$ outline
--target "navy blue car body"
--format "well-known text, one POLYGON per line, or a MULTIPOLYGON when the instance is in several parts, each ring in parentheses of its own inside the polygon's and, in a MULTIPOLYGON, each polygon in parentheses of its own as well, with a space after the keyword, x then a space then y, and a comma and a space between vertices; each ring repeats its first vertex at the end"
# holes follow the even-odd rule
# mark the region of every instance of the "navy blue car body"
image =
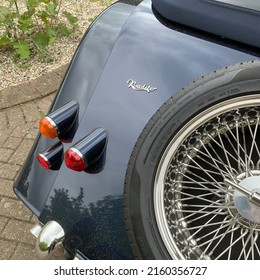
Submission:
MULTIPOLYGON (((170 98, 187 84, 218 69, 243 62, 259 60, 259 27, 253 23, 259 22, 259 10, 231 6, 218 1, 198 1, 200 12, 205 8, 207 17, 200 16, 197 10, 185 12, 191 1, 181 1, 185 7, 173 7, 176 1, 154 1, 146 0, 136 6, 129 3, 117 2, 101 14, 86 32, 72 60, 50 111, 53 112, 72 100, 79 102, 78 121, 75 132, 71 141, 61 143, 63 152, 98 128, 103 128, 107 134, 107 142, 101 170, 90 170, 78 172, 69 169, 63 161, 57 170, 48 170, 43 168, 36 159, 37 155, 57 143, 58 139, 49 139, 41 135, 37 137, 35 144, 14 186, 15 193, 32 211, 43 225, 53 220, 60 224, 65 233, 63 244, 70 252, 77 252, 88 259, 133 259, 136 255, 130 244, 124 213, 125 179, 129 161, 137 140, 148 122, 159 108, 170 98), (224 9, 228 15, 236 12, 236 20, 229 18, 232 22, 221 22, 221 28, 215 31, 220 15, 218 9, 224 9), (215 23, 207 24, 208 11, 216 12, 214 16, 215 23), (252 19, 242 31, 240 16, 252 19), (202 21, 204 28, 195 25, 202 21), (191 20, 193 12, 197 19, 191 20), (191 19, 186 25, 186 17, 191 19), (249 34, 247 38, 242 34, 249 34), (177 16, 175 21, 175 9, 177 16)), ((153 257, 148 253, 147 258, 157 257, 155 253, 153 257)))

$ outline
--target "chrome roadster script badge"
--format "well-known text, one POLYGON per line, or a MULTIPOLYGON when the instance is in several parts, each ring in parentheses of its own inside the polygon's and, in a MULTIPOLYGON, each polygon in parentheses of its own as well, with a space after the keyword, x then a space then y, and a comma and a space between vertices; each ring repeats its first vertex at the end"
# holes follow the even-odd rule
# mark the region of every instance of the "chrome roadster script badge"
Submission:
POLYGON ((127 82, 128 84, 128 88, 130 88, 136 91, 147 91, 145 92, 149 93, 153 92, 157 90, 158 89, 149 85, 143 84, 145 85, 138 85, 137 82, 131 79, 130 78, 127 82))

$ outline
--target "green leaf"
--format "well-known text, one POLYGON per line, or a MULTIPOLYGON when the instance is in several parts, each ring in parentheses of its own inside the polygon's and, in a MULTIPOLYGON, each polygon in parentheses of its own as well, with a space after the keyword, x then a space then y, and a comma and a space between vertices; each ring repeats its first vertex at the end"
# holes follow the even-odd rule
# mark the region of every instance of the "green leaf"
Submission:
POLYGON ((17 41, 13 43, 13 46, 15 50, 17 55, 22 59, 27 59, 29 56, 30 55, 29 44, 26 40, 21 40, 23 41, 17 41))
POLYGON ((33 18, 32 18, 36 12, 36 9, 34 8, 30 8, 30 9, 21 14, 21 19, 31 19, 29 20, 33 21, 33 18))
POLYGON ((0 13, 0 22, 4 22, 5 20, 6 19, 4 15, 0 13))
POLYGON ((2 6, 0 6, 0 22, 5 22, 6 18, 12 14, 11 10, 6 7, 2 6))
POLYGON ((56 15, 55 5, 52 3, 50 3, 46 5, 46 10, 51 16, 55 17, 56 15))
POLYGON ((3 36, 1 37, 0 38, 0 47, 4 47, 10 45, 11 41, 7 36, 3 36))
POLYGON ((77 23, 78 19, 78 18, 74 16, 70 13, 66 11, 64 11, 63 14, 67 19, 68 21, 73 27, 74 28, 78 30, 79 30, 79 27, 77 23))
POLYGON ((78 22, 78 18, 74 16, 69 12, 65 11, 62 15, 63 19, 58 18, 59 13, 58 13, 62 0, 4 0, 10 6, 5 7, 0 0, 0 46, 5 50, 7 46, 13 50, 21 60, 22 65, 26 63, 25 59, 29 57, 31 53, 35 53, 35 49, 44 52, 44 54, 48 54, 48 47, 54 43, 58 35, 68 36, 75 30, 79 30, 78 22), (25 4, 25 10, 20 11, 18 6, 16 10, 14 4, 22 2, 25 4), (67 19, 65 23, 61 22, 65 19, 67 19))
POLYGON ((49 18, 50 20, 50 17, 46 11, 38 11, 36 15, 37 17, 41 19, 44 24, 48 26, 50 23, 49 18))
POLYGON ((19 29, 25 34, 31 34, 32 30, 31 30, 33 26, 33 23, 31 18, 26 18, 24 19, 20 19, 18 23, 19 23, 18 26, 19 29))
POLYGON ((60 23, 62 24, 59 24, 58 28, 62 35, 65 36, 69 36, 72 32, 72 30, 66 26, 67 25, 60 23))
POLYGON ((41 2, 47 4, 51 2, 52 1, 54 0, 38 0, 41 2))
POLYGON ((51 45, 54 43, 57 37, 57 31, 53 28, 49 27, 45 29, 47 30, 46 31, 49 38, 49 40, 48 44, 51 45))
POLYGON ((4 16, 11 15, 12 13, 12 11, 8 8, 4 6, 0 6, 0 14, 2 14, 4 16))
POLYGON ((71 25, 72 24, 73 24, 77 22, 78 20, 78 18, 74 16, 70 13, 66 11, 64 11, 63 14, 67 19, 71 25))
POLYGON ((40 2, 39 0, 26 0, 26 6, 30 8, 34 8, 38 6, 40 2))
POLYGON ((36 46, 41 50, 46 50, 49 44, 49 39, 50 39, 47 33, 44 32, 40 32, 36 34, 32 39, 36 46))

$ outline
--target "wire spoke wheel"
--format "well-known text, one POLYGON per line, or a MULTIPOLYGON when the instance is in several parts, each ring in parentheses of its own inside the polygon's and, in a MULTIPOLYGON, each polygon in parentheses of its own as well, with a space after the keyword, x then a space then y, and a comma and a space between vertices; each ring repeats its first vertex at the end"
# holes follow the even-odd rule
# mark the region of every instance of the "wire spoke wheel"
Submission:
POLYGON ((160 162, 156 175, 154 191, 154 204, 157 223, 160 232, 169 253, 174 257, 177 251, 182 258, 189 259, 239 259, 252 260, 260 259, 260 206, 250 201, 248 197, 224 182, 226 178, 244 186, 249 192, 260 192, 260 107, 254 105, 259 103, 259 96, 248 96, 223 103, 209 109, 193 119, 177 134, 168 146, 160 162))
POLYGON ((171 97, 166 103, 162 105, 146 125, 135 145, 128 166, 125 183, 125 195, 124 199, 126 227, 134 256, 139 259, 253 260, 260 260, 260 61, 252 61, 223 68, 193 82, 171 97))

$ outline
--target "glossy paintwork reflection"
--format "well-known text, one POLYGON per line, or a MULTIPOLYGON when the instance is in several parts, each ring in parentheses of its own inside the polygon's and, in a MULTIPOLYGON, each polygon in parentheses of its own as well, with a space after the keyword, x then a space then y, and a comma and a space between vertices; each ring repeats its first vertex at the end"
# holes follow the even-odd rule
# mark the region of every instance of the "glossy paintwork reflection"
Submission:
POLYGON ((78 250, 85 252, 87 251, 89 259, 127 259, 132 257, 128 244, 125 239, 124 224, 122 217, 122 197, 109 195, 100 200, 93 202, 88 205, 85 205, 86 197, 89 194, 80 187, 80 192, 72 196, 67 189, 54 189, 54 196, 50 196, 50 203, 44 210, 42 214, 46 220, 50 220, 55 219, 58 223, 62 224, 66 234, 65 243, 72 253, 78 250))
MULTIPOLYGON (((84 36, 80 45, 78 48, 61 85, 56 98, 52 106, 52 110, 59 108, 73 99, 78 101, 80 105, 79 112, 79 120, 81 119, 91 98, 93 91, 100 76, 120 30, 126 19, 135 7, 119 4, 121 5, 115 5, 105 13, 99 17, 97 22, 91 26, 84 36)), ((19 175, 14 185, 14 189, 16 193, 25 204, 38 216, 43 208, 54 181, 58 173, 54 171, 50 172, 46 169, 42 168, 36 159, 37 154, 50 147, 56 143, 57 139, 48 139, 42 136, 35 144, 22 171, 19 175), (39 182, 39 177, 42 180, 39 182)), ((64 151, 71 146, 64 143, 64 151)))
MULTIPOLYGON (((99 126, 108 130, 109 138, 106 151, 106 161, 103 171, 97 174, 80 173, 69 170, 63 163, 58 173, 53 174, 46 187, 49 191, 48 198, 44 193, 45 200, 39 201, 37 190, 30 182, 27 192, 31 192, 30 203, 41 211, 40 219, 44 224, 51 219, 60 223, 65 230, 67 244, 72 250, 78 249, 91 259, 113 259, 132 258, 124 225, 123 206, 122 200, 125 174, 129 158, 136 141, 146 123, 161 105, 171 96, 186 84, 193 80, 214 70, 228 65, 255 58, 254 56, 208 41, 169 29, 158 21, 151 11, 150 1, 145 1, 128 19, 114 46, 93 94, 89 95, 87 82, 78 82, 77 71, 68 76, 63 85, 55 106, 64 101, 63 90, 67 95, 75 95, 80 101, 80 120, 79 127, 71 144, 64 143, 64 151, 99 126), (153 92, 135 91, 127 86, 130 78, 142 85, 151 85, 158 90, 153 92)), ((50 176, 34 166, 36 175, 50 176)), ((79 58, 70 67, 76 69, 79 58)), ((41 140, 38 148, 45 146, 45 142, 41 140)))

